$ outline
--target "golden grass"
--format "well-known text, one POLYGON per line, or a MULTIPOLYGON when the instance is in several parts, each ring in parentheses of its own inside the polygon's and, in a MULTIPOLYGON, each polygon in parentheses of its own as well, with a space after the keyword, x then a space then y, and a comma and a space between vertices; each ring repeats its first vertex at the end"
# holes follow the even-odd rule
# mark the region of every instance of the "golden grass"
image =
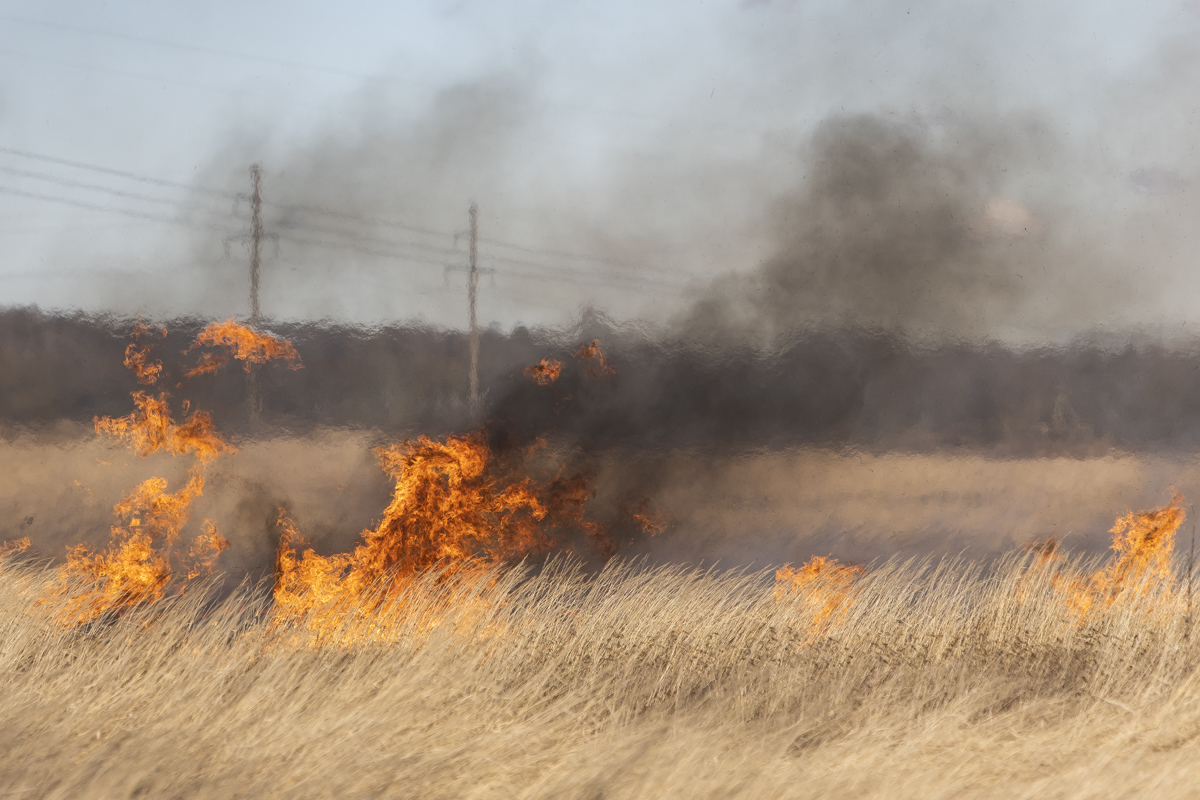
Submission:
MULTIPOLYGON (((558 563, 535 575, 518 570, 438 583, 430 575, 405 594, 404 612, 384 619, 385 634, 353 645, 335 636, 316 643, 297 625, 273 625, 265 594, 246 590, 218 603, 200 593, 158 603, 102 624, 66 630, 54 624, 55 603, 37 605, 51 573, 20 565, 0 566, 0 797, 77 798, 646 797, 1191 797, 1200 778, 1200 642, 1187 632, 1183 598, 1156 592, 1080 617, 1059 594, 1048 570, 1030 570, 1030 557, 1012 558, 992 568, 961 562, 887 564, 861 578, 855 603, 831 626, 814 635, 807 605, 775 599, 770 575, 703 572, 614 564, 593 578, 558 563)), ((1095 566, 1068 563, 1054 567, 1084 573, 1095 566)))

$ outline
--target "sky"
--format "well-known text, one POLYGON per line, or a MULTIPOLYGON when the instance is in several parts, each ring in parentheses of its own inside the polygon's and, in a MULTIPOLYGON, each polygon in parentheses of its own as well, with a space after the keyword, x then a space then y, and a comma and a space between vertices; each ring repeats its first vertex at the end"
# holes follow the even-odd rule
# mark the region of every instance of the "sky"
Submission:
MULTIPOLYGON (((1200 325, 1200 273, 1193 268, 1200 112, 1200 3, 1193 0, 949 2, 755 0, 574 3, 455 0, 419 2, 58 2, 0 3, 0 304, 115 314, 246 316, 249 167, 262 165, 264 201, 263 311, 269 318, 371 323, 415 320, 455 328, 466 323, 467 208, 476 202, 480 221, 480 320, 489 326, 561 325, 592 305, 619 320, 703 324, 692 310, 722 294, 750 297, 790 283, 756 276, 804 271, 806 297, 841 266, 841 255, 811 270, 822 231, 844 219, 869 227, 880 206, 851 212, 824 201, 843 179, 821 171, 840 125, 872 122, 921 150, 920 163, 957 175, 964 229, 988 244, 953 252, 1004 273, 985 289, 945 270, 912 280, 958 281, 970 290, 937 293, 929 312, 902 323, 1034 343, 1104 328, 1176 331, 1200 325)), ((854 304, 820 300, 795 312, 817 321, 828 307, 853 316, 854 304)), ((901 318, 878 302, 864 302, 857 311, 884 325, 901 318)), ((765 306, 754 299, 743 304, 752 318, 765 306)), ((829 290, 852 298, 858 283, 829 290)))

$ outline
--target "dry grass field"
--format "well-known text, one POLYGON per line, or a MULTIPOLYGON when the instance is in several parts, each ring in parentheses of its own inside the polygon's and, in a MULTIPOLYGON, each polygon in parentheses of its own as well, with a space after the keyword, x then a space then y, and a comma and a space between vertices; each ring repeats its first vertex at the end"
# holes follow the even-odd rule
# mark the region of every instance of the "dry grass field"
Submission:
MULTIPOLYGON (((1161 505, 1175 488, 1189 498, 1200 497, 1200 462, 1191 457, 1115 453, 1105 458, 996 459, 979 453, 859 454, 818 449, 797 449, 718 460, 677 454, 668 463, 654 499, 657 508, 671 521, 666 533, 622 548, 622 554, 676 563, 768 567, 831 553, 844 561, 865 562, 880 558, 964 553, 973 558, 990 558, 1053 535, 1075 551, 1101 554, 1108 546, 1107 528, 1125 510, 1161 505)), ((209 469, 205 494, 195 500, 193 519, 212 518, 231 544, 219 567, 236 581, 270 566, 275 548, 267 533, 279 507, 286 506, 319 551, 336 553, 353 547, 387 504, 392 485, 370 450, 381 438, 368 432, 329 430, 305 438, 274 437, 238 443, 239 453, 217 460, 209 469)), ((114 504, 136 484, 156 474, 169 480, 172 491, 187 480, 187 463, 162 453, 140 458, 88 426, 66 426, 58 436, 15 435, 0 443, 0 466, 7 478, 0 486, 0 541, 30 537, 37 556, 61 559, 68 547, 82 540, 98 547, 108 540, 114 504)), ((620 471, 625 456, 619 453, 603 460, 595 483, 604 491, 607 470, 620 471)))
MULTIPOLYGON (((1124 453, 1097 459, 1006 460, 979 453, 876 454, 810 449, 716 457, 681 452, 657 459, 638 534, 619 542, 587 514, 628 467, 621 452, 598 453, 594 473, 569 475, 537 444, 499 456, 477 432, 383 444, 361 430, 228 442, 197 409, 175 421, 168 397, 137 391, 130 415, 75 428, 8 435, 0 445, 0 537, 25 547, 0 549, 0 797, 79 798, 630 797, 1190 797, 1200 776, 1200 645, 1175 539, 1189 544, 1184 501, 1120 518, 1129 507, 1161 506, 1169 486, 1193 497, 1200 488, 1200 464, 1187 458, 1124 453), (564 555, 556 532, 574 530, 596 553, 564 555)), ((285 345, 230 322, 204 332, 265 350, 285 345)), ((157 368, 132 344, 125 361, 145 386, 157 380, 157 368)))
POLYGON ((320 628, 272 614, 268 590, 246 589, 218 602, 199 589, 89 625, 66 628, 56 622, 56 597, 40 603, 54 573, 10 560, 0 578, 0 797, 199 798, 502 797, 506 798, 793 797, 965 798, 1195 797, 1200 775, 1200 642, 1191 632, 1185 588, 1169 579, 1155 579, 1084 611, 1062 587, 1080 584, 1098 566, 1065 559, 1042 563, 1027 552, 986 567, 959 560, 878 565, 849 584, 826 584, 827 595, 779 592, 771 573, 704 572, 613 562, 598 576, 587 576, 558 561, 536 574, 519 569, 412 578, 392 603, 346 618, 346 627, 320 628))

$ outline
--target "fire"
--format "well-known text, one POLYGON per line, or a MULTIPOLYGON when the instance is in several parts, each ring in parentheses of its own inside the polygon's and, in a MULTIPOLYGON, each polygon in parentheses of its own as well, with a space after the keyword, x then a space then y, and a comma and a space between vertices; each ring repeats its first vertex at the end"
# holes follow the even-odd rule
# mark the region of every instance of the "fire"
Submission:
POLYGON ((666 515, 651 507, 649 498, 643 498, 636 508, 630 510, 628 514, 629 520, 638 525, 643 532, 653 537, 665 531, 669 521, 666 515))
POLYGON ((866 572, 862 565, 842 564, 832 558, 815 556, 796 570, 787 565, 776 571, 775 586, 775 598, 780 601, 801 602, 811 619, 813 630, 824 628, 836 619, 841 619, 855 602, 854 583, 866 572))
POLYGON ((585 504, 594 494, 583 476, 557 477, 542 485, 495 457, 480 432, 464 436, 448 436, 443 443, 423 437, 376 451, 384 470, 395 480, 392 500, 375 528, 362 533, 364 543, 348 554, 320 556, 306 546, 291 520, 281 514, 280 523, 282 534, 276 562, 275 600, 277 620, 301 621, 321 635, 343 626, 348 618, 377 609, 408 586, 411 578, 434 568, 451 577, 462 570, 476 571, 549 550, 556 542, 554 531, 566 528, 580 529, 595 539, 607 557, 614 549, 602 526, 584 519, 585 504))
MULTIPOLYGON (((298 353, 290 342, 272 335, 258 332, 247 326, 241 325, 231 319, 221 323, 212 323, 199 334, 187 352, 200 347, 225 347, 230 349, 232 358, 244 362, 244 367, 248 372, 253 364, 263 364, 273 360, 285 360, 291 370, 303 369, 298 353)), ((228 355, 205 354, 197 366, 185 372, 185 379, 216 371, 229 361, 228 355)))
POLYGON ((169 394, 164 392, 153 398, 140 390, 131 394, 136 408, 130 415, 119 418, 101 417, 94 422, 97 433, 111 435, 142 457, 161 451, 174 455, 194 455, 202 462, 209 462, 222 452, 235 452, 234 448, 215 433, 210 415, 202 411, 195 411, 181 424, 174 423, 168 402, 169 394))
POLYGON ((29 549, 31 545, 31 538, 27 536, 16 540, 10 541, 0 542, 0 564, 12 556, 23 552, 29 549))
POLYGON ((532 365, 524 369, 522 374, 532 379, 537 385, 546 386, 555 382, 560 376, 562 369, 562 363, 556 360, 542 359, 538 364, 532 365))
MULTIPOLYGON (((196 410, 181 423, 174 422, 167 391, 152 396, 141 390, 132 393, 135 410, 124 418, 98 417, 94 422, 97 433, 112 436, 143 458, 158 452, 195 458, 186 484, 174 493, 168 492, 168 480, 157 476, 144 481, 114 506, 113 514, 120 521, 112 526, 108 549, 98 553, 83 543, 69 549, 66 563, 61 567, 49 592, 42 600, 61 599, 57 615, 65 625, 86 624, 109 614, 162 598, 176 573, 185 576, 176 587, 183 594, 190 582, 211 574, 221 553, 230 547, 211 520, 203 520, 202 532, 191 540, 184 556, 175 553, 195 500, 204 493, 204 467, 219 455, 236 450, 215 432, 210 414, 196 410)), ((300 367, 297 352, 288 342, 255 332, 231 322, 206 327, 189 350, 208 345, 232 346, 235 358, 259 364, 275 357, 285 358, 294 369, 300 367)), ((133 331, 134 342, 126 348, 125 364, 143 385, 156 384, 162 372, 162 363, 150 360, 150 345, 138 346, 137 340, 151 333, 167 334, 165 327, 155 329, 138 322, 133 331)), ((213 372, 219 364, 202 371, 213 372)))
POLYGON ((1111 548, 1114 552, 1111 562, 1102 575, 1101 582, 1110 600, 1125 590, 1144 591, 1145 580, 1155 580, 1168 584, 1173 582, 1171 560, 1177 531, 1186 518, 1183 496, 1176 494, 1166 506, 1155 510, 1128 513, 1117 519, 1110 531, 1114 538, 1111 548))
POLYGON ((615 375, 615 369, 606 360, 598 339, 594 339, 590 345, 581 346, 573 357, 585 363, 585 368, 589 376, 595 378, 607 375, 615 375))
POLYGON ((154 328, 138 321, 134 327, 132 334, 134 340, 126 347, 124 365, 133 372, 140 384, 149 385, 155 384, 162 371, 162 365, 160 361, 149 361, 150 345, 138 346, 137 339, 158 332, 163 338, 168 334, 165 327, 154 328))
MULTIPOLYGON (((1081 619, 1093 608, 1107 608, 1120 600, 1146 596, 1155 591, 1163 591, 1169 596, 1174 588, 1175 580, 1171 565, 1176 533, 1186 518, 1185 500, 1177 493, 1167 505, 1157 509, 1136 512, 1130 511, 1117 519, 1109 532, 1113 537, 1110 549, 1114 552, 1105 568, 1091 575, 1080 578, 1072 578, 1056 573, 1050 578, 1054 587, 1081 619)), ((1037 557, 1035 564, 1036 568, 1048 568, 1059 559, 1060 544, 1055 538, 1027 546, 1037 557)))
POLYGON ((57 585, 45 599, 61 596, 66 598, 58 613, 58 621, 65 625, 87 624, 108 613, 161 598, 172 573, 168 558, 155 548, 153 540, 147 533, 114 526, 112 540, 106 553, 95 554, 84 543, 69 549, 67 563, 59 569, 57 585), (82 594, 73 595, 70 590, 79 583, 87 588, 82 594))
POLYGON ((190 581, 212 574, 217 560, 221 552, 229 549, 230 543, 226 538, 220 535, 214 523, 210 520, 205 520, 202 528, 203 532, 194 538, 189 548, 188 557, 191 563, 185 580, 190 581))

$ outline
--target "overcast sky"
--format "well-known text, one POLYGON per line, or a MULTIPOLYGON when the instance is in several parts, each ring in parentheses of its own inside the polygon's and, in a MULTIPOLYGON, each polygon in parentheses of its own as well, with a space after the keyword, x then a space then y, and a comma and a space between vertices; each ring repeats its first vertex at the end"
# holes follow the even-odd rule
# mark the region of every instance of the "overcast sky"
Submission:
POLYGON ((245 234, 250 163, 262 163, 269 234, 263 270, 263 309, 268 316, 365 322, 415 318, 457 328, 465 323, 466 208, 479 203, 482 238, 480 320, 501 325, 563 323, 589 302, 623 319, 672 320, 723 273, 752 273, 779 252, 779 204, 803 190, 814 156, 811 136, 829 119, 868 114, 935 140, 984 127, 1041 143, 1014 156, 1009 179, 969 214, 989 237, 1042 237, 1037 288, 990 326, 989 335, 1035 339, 1101 326, 1200 326, 1200 280, 1195 269, 1198 107, 1200 3, 1037 0, 1006 2, 735 0, 712 2, 364 2, 62 2, 0 2, 0 303, 121 313, 241 315, 248 313, 245 234), (1092 299, 1071 304, 1077 288, 1092 299))

